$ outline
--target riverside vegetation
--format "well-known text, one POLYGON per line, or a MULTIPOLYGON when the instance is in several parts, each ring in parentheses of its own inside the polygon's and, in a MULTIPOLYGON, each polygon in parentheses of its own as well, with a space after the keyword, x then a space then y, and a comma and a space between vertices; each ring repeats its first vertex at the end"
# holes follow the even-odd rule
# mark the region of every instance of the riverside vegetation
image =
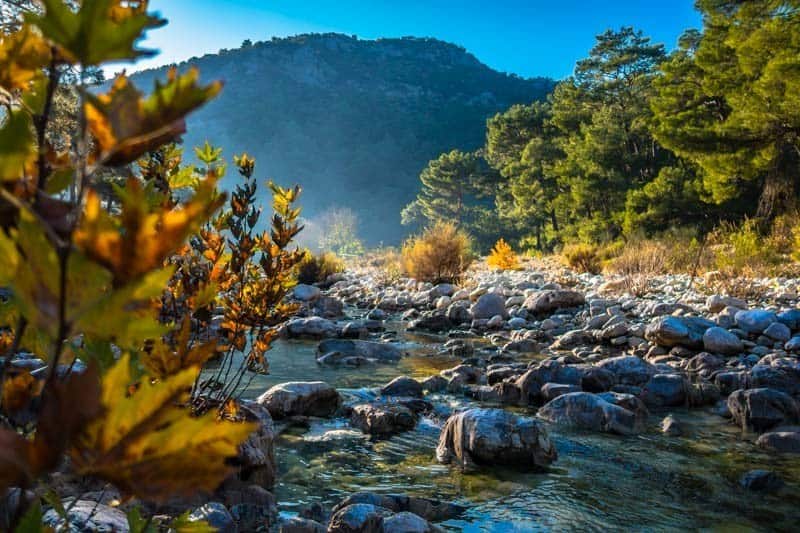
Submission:
POLYGON ((208 141, 194 149, 191 165, 179 143, 187 115, 217 96, 221 83, 200 83, 197 71, 169 71, 145 97, 124 74, 102 88, 100 66, 149 54, 136 45, 143 32, 165 23, 147 10, 149 2, 45 0, 4 5, 0 52, 0 256, 0 385, 0 531, 134 531, 434 532, 446 529, 759 528, 793 529, 800 490, 800 283, 792 274, 798 253, 793 211, 797 193, 796 95, 800 7, 793 2, 697 2, 706 24, 702 33, 689 32, 670 56, 630 28, 603 34, 587 60, 543 102, 514 108, 488 121, 487 147, 477 153, 447 152, 421 172, 422 192, 403 214, 421 229, 399 248, 363 252, 350 216, 338 211, 325 241, 355 260, 304 250, 293 243, 302 235, 299 188, 268 184, 271 214, 263 220, 256 160, 245 152, 228 160, 208 141))

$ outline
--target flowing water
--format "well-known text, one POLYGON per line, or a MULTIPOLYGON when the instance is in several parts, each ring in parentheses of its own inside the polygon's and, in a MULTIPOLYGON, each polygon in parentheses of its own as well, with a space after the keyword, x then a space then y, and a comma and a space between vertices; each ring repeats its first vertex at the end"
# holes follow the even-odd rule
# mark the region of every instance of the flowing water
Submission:
MULTIPOLYGON (((317 421, 308 428, 289 428, 278 437, 276 452, 280 477, 275 491, 282 513, 291 514, 312 503, 321 501, 328 509, 348 494, 358 491, 409 494, 457 502, 469 508, 460 518, 439 525, 451 530, 476 531, 600 530, 619 529, 647 531, 699 529, 718 531, 778 530, 797 531, 800 526, 800 461, 795 457, 761 453, 741 431, 707 410, 670 410, 686 426, 686 437, 667 437, 658 432, 658 424, 666 412, 651 412, 649 429, 638 436, 625 437, 550 427, 550 433, 560 456, 548 472, 528 473, 509 468, 486 468, 467 475, 450 466, 436 464, 434 453, 440 429, 432 420, 423 418, 415 430, 376 442, 349 428, 345 419, 317 421), (780 492, 768 494, 746 491, 737 484, 742 473, 755 468, 773 470, 782 476, 787 484, 780 492)), ((366 366, 358 368, 324 368, 315 363, 316 342, 278 341, 270 352, 271 375, 255 378, 245 395, 253 398, 274 384, 290 381, 324 380, 337 388, 349 400, 373 398, 375 388, 400 375, 423 378, 460 363, 460 359, 437 355, 435 340, 398 332, 398 339, 410 354, 397 365, 366 366)), ((428 397, 439 409, 453 409, 472 404, 469 400, 445 396, 428 397)))

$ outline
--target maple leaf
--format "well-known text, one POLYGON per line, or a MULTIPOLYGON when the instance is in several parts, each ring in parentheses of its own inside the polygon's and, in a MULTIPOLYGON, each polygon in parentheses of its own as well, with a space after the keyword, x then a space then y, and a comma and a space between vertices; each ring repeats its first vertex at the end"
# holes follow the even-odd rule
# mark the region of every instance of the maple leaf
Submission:
POLYGON ((85 66, 97 65, 104 62, 119 60, 132 60, 140 57, 154 55, 155 51, 136 48, 136 43, 140 40, 147 29, 155 28, 165 25, 166 21, 146 12, 148 0, 83 0, 78 10, 73 10, 64 0, 41 0, 44 10, 43 14, 27 14, 26 20, 40 28, 44 36, 56 45, 61 56, 73 62, 80 63, 85 66))
POLYGON ((8 91, 28 88, 31 82, 42 75, 42 68, 50 62, 50 48, 44 39, 30 25, 25 25, 18 31, 9 35, 0 35, 0 86, 8 91))
POLYGON ((102 388, 102 402, 105 414, 91 424, 75 443, 70 454, 76 470, 83 475, 93 475, 111 482, 121 489, 149 501, 162 501, 171 496, 196 495, 198 491, 212 491, 231 472, 226 460, 236 456, 238 447, 256 428, 255 424, 220 420, 213 411, 195 418, 184 405, 189 391, 199 373, 198 367, 183 370, 168 378, 154 382, 142 381, 138 388, 129 387, 133 380, 130 367, 130 357, 126 354, 104 376, 102 388))
POLYGON ((109 93, 98 95, 88 95, 85 107, 87 123, 96 141, 98 154, 109 166, 118 166, 132 162, 150 150, 178 139, 185 131, 185 116, 218 94, 222 86, 220 82, 214 82, 206 86, 198 85, 199 72, 194 68, 179 76, 175 68, 170 68, 167 83, 163 84, 157 80, 152 94, 145 99, 139 91, 124 74, 116 78, 109 93))
POLYGON ((121 199, 121 214, 116 218, 102 209, 100 196, 94 190, 88 193, 82 220, 75 233, 74 240, 77 246, 85 252, 87 256, 108 268, 114 274, 114 286, 119 287, 161 266, 169 255, 182 245, 188 236, 197 230, 224 202, 224 197, 216 192, 213 181, 204 180, 192 199, 172 209, 152 208, 148 205, 144 188, 136 179, 130 178, 121 199))

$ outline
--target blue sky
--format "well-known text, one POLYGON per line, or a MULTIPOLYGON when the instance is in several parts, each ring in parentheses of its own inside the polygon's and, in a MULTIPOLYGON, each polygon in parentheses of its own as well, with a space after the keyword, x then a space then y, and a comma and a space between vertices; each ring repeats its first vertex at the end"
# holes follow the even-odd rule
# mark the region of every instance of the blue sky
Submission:
POLYGON ((144 45, 161 50, 160 56, 140 62, 133 69, 180 61, 224 48, 237 48, 244 39, 261 40, 307 32, 338 32, 357 35, 362 38, 413 36, 434 37, 462 45, 484 63, 496 69, 525 76, 546 76, 561 78, 570 74, 576 60, 584 57, 593 44, 594 36, 606 29, 629 25, 641 29, 655 41, 672 48, 683 29, 700 26, 700 17, 693 8, 693 0, 607 0, 603 1, 581 0, 496 0, 492 1, 464 0, 325 0, 151 0, 151 8, 171 21, 167 27, 150 32, 144 45))

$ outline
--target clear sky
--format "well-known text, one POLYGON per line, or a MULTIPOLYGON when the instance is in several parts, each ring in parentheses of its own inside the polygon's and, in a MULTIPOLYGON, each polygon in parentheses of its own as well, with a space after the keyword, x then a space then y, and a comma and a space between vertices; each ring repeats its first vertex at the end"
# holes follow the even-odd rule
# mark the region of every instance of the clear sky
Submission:
POLYGON ((559 79, 570 74, 576 60, 584 57, 593 44, 594 36, 609 28, 632 25, 671 49, 684 29, 700 26, 700 18, 693 6, 693 0, 459 0, 151 0, 151 8, 169 20, 169 26, 150 32, 144 45, 161 50, 158 57, 140 62, 132 70, 175 62, 227 48, 237 48, 245 38, 255 41, 308 32, 338 32, 366 38, 407 36, 432 37, 462 45, 484 63, 496 69, 525 76, 548 76, 559 79))

